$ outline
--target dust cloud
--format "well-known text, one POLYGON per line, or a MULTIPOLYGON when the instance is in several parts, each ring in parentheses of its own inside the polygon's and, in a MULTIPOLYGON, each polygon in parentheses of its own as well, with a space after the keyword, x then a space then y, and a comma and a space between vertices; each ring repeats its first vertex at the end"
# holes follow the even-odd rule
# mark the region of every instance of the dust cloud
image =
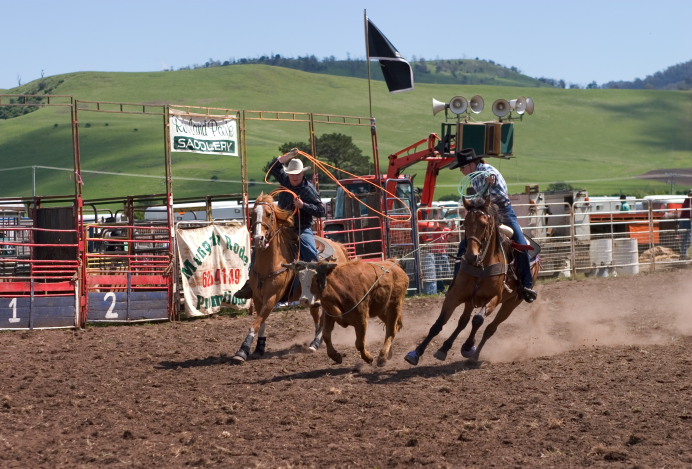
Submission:
MULTIPOLYGON (((670 343, 680 336, 692 334, 692 270, 649 273, 628 277, 538 282, 539 299, 531 304, 522 303, 487 342, 481 354, 481 360, 508 362, 558 354, 572 350, 603 346, 641 346, 670 343)), ((398 360, 415 347, 426 335, 439 314, 444 297, 440 296, 407 298, 404 308, 404 327, 394 341, 393 360, 398 360)), ((335 325, 331 340, 340 353, 355 354, 355 335, 353 327, 345 328, 335 325)), ((370 319, 366 337, 367 349, 374 354, 378 352, 384 339, 384 325, 377 319, 370 319)), ((433 340, 426 351, 426 360, 433 360, 432 355, 452 332, 463 309, 460 305, 440 335, 433 340)), ((460 360, 460 346, 468 336, 470 324, 460 335, 448 355, 448 360, 460 360)), ((295 338, 294 346, 304 346, 313 339, 311 326, 295 338)), ((476 345, 480 342, 484 328, 495 318, 492 313, 476 336, 476 345)))
POLYGON ((677 337, 692 334, 692 291, 688 271, 687 275, 675 275, 668 279, 661 276, 634 277, 605 280, 593 279, 588 281, 568 282, 540 287, 540 300, 531 305, 522 304, 498 330, 483 351, 484 359, 498 361, 511 361, 541 356, 555 355, 566 351, 597 346, 609 346, 662 344, 669 343, 677 337))

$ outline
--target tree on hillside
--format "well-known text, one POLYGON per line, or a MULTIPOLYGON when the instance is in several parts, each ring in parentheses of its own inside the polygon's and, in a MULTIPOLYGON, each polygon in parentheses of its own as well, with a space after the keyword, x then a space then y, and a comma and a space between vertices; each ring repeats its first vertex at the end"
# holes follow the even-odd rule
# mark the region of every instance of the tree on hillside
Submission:
POLYGON ((460 195, 456 194, 445 194, 447 195, 440 196, 438 200, 439 201, 451 201, 458 202, 460 199, 460 195))
POLYGON ((567 182, 561 181, 549 184, 547 190, 550 191, 557 191, 574 190, 573 186, 567 182))
MULTIPOLYGON (((338 133, 322 134, 316 141, 317 158, 341 170, 347 171, 354 174, 367 174, 369 171, 369 160, 355 144, 350 136, 338 133)), ((286 142, 279 147, 280 154, 284 154, 294 147, 306 153, 311 154, 312 150, 310 144, 305 142, 286 142)), ((335 172, 335 177, 344 177, 344 173, 335 172)), ((270 163, 267 163, 264 168, 265 174, 269 169, 270 163)), ((309 162, 304 161, 305 165, 309 165, 309 162)))
POLYGON ((692 60, 683 63, 677 64, 662 71, 657 72, 642 79, 638 78, 633 81, 612 81, 604 84, 602 88, 613 89, 656 89, 679 90, 687 90, 692 89, 692 60))

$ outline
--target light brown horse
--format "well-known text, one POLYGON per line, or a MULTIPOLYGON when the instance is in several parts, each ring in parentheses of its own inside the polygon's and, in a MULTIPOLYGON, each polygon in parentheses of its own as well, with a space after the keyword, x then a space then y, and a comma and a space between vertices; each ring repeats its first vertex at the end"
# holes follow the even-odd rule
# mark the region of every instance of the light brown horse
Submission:
MULTIPOLYGON (((446 294, 440 314, 426 337, 417 348, 406 355, 404 360, 416 366, 431 340, 440 333, 457 307, 464 302, 465 306, 455 330, 434 355, 437 359, 444 360, 455 339, 468 323, 475 308, 482 308, 473 318, 471 334, 462 346, 461 352, 464 357, 477 360, 484 345, 502 323, 523 300, 519 293, 520 283, 511 263, 513 255, 511 242, 500 230, 500 222, 495 206, 490 203, 490 199, 477 198, 470 200, 464 198, 464 205, 467 211, 464 221, 465 233, 468 244, 466 252, 460 261, 461 265, 458 273, 446 294), (474 346, 476 333, 483 323, 486 316, 490 316, 499 304, 501 306, 494 319, 485 329, 478 347, 474 346)), ((534 262, 531 268, 534 281, 540 269, 540 262, 534 262)))
MULTIPOLYGON (((273 197, 268 194, 262 194, 256 199, 251 216, 251 234, 253 239, 254 259, 250 275, 250 282, 253 294, 253 304, 257 315, 246 338, 232 359, 236 363, 247 361, 254 338, 258 337, 255 355, 262 356, 266 350, 266 320, 273 309, 283 298, 296 299, 291 297, 295 271, 282 266, 297 260, 299 251, 297 234, 294 228, 293 213, 282 209, 275 205, 273 197)), ((329 258, 339 263, 346 262, 348 258, 347 251, 342 244, 323 238, 315 238, 321 258, 329 258)), ((320 320, 320 304, 311 304, 310 310, 315 326, 315 337, 310 346, 310 350, 317 350, 322 342, 322 332, 323 326, 320 320)))

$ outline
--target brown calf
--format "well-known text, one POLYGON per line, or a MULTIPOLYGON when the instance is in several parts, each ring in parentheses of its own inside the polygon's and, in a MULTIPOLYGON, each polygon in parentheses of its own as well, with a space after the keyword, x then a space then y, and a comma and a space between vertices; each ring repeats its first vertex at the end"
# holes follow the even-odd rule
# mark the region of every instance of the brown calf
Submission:
POLYGON ((343 327, 353 326, 356 333, 356 347, 364 360, 371 365, 374 357, 366 350, 365 339, 369 317, 377 317, 384 322, 386 329, 386 336, 377 361, 377 366, 383 366, 392 355, 391 346, 394 338, 403 325, 401 311, 409 284, 409 277, 396 260, 391 259, 380 262, 366 262, 358 259, 342 264, 321 262, 317 263, 309 263, 307 269, 314 272, 311 287, 311 291, 322 304, 324 325, 324 339, 329 357, 337 363, 342 363, 342 355, 337 352, 332 344, 331 335, 335 322, 343 327))

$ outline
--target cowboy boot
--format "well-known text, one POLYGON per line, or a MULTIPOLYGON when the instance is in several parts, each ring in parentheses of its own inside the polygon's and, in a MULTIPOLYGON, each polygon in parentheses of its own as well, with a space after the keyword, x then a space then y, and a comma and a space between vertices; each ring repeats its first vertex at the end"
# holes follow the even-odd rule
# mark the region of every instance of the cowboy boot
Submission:
POLYGON ((523 287, 520 293, 522 297, 527 303, 531 303, 536 300, 537 296, 537 295, 536 291, 532 289, 527 287, 523 287))
POLYGON ((235 298, 246 299, 252 299, 252 290, 249 279, 243 286, 243 287, 234 294, 235 298))

